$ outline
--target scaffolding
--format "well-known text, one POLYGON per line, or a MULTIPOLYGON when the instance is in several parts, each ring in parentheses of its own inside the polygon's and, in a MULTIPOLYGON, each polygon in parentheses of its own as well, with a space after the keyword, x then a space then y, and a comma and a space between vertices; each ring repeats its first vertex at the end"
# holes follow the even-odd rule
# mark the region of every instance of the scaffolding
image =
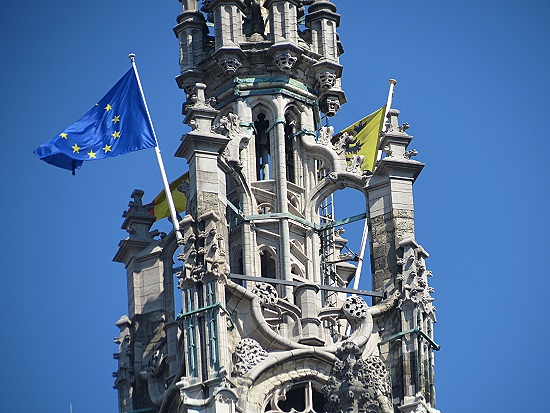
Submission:
MULTIPOLYGON (((339 287, 335 265, 335 237, 336 237, 334 225, 327 225, 325 229, 319 231, 320 243, 321 269, 322 285, 339 287)), ((323 200, 319 207, 319 216, 321 225, 330 224, 334 223, 335 219, 335 215, 334 194, 332 194, 323 200)), ((337 293, 333 291, 323 291, 323 305, 326 307, 334 307, 338 305, 337 293)), ((327 169, 318 169, 319 173, 318 180, 325 179, 328 174, 327 169)))

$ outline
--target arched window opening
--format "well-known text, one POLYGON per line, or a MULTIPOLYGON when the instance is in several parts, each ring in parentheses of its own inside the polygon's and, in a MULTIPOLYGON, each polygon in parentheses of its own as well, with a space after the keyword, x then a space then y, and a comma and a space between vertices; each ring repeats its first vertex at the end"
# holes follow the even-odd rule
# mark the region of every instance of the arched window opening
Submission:
POLYGON ((261 112, 257 117, 257 121, 254 122, 255 132, 256 160, 257 176, 257 180, 269 180, 271 175, 271 154, 270 141, 267 129, 270 123, 266 120, 266 116, 261 112))
MULTIPOLYGON (((366 211, 365 195, 360 191, 350 188, 345 188, 344 190, 336 191, 322 203, 319 212, 321 225, 328 225, 326 230, 320 233, 322 264, 323 284, 332 284, 353 287, 357 266, 360 257, 365 219, 364 215, 366 211), (348 220, 346 224, 336 225, 341 220, 348 220)), ((360 280, 358 288, 362 290, 371 290, 372 284, 372 278, 370 262, 370 255, 369 238, 367 235, 365 241, 360 280)), ((329 292, 324 300, 335 301, 337 297, 332 297, 329 292)), ((371 304, 371 297, 364 296, 367 303, 371 304)))
POLYGON ((294 142, 296 130, 296 121, 292 119, 290 114, 286 114, 285 117, 284 136, 285 134, 285 152, 286 174, 286 180, 290 182, 295 183, 295 163, 294 142))
MULTIPOLYGON (((365 195, 360 191, 350 188, 335 192, 321 203, 319 210, 320 219, 319 223, 326 226, 326 230, 320 232, 321 259, 323 283, 327 285, 335 285, 353 287, 360 254, 364 228, 366 217, 361 217, 366 211, 365 195), (344 219, 348 221, 345 225, 337 225, 337 222, 344 219)), ((369 236, 366 237, 359 284, 357 289, 366 290, 371 290, 372 284, 372 278, 370 262, 370 255, 369 236)), ((326 306, 337 305, 339 297, 336 293, 326 292, 324 298, 326 306)), ((365 299, 370 306, 371 297, 364 296, 365 299)))
POLYGON ((275 396, 267 405, 265 409, 265 413, 272 412, 312 413, 316 412, 320 413, 324 411, 325 400, 323 395, 313 387, 311 382, 294 384, 290 389, 283 393, 282 392, 276 400, 275 396))
MULTIPOLYGON (((232 249, 232 252, 230 262, 230 272, 234 274, 243 275, 244 273, 244 263, 242 250, 242 246, 239 245, 232 249)), ((232 280, 241 286, 245 286, 244 280, 236 278, 232 280)))
POLYGON ((271 252, 267 249, 263 249, 260 254, 261 277, 265 278, 269 278, 276 279, 276 263, 275 258, 271 252))

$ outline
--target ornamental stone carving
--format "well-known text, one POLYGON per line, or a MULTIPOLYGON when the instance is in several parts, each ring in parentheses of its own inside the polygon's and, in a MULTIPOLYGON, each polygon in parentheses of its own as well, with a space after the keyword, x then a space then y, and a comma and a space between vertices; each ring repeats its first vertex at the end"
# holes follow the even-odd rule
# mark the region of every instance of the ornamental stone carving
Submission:
POLYGON ((212 131, 226 136, 232 139, 239 139, 243 133, 241 128, 239 124, 239 119, 238 115, 232 113, 228 113, 227 116, 222 116, 218 122, 212 126, 212 131))
POLYGON ((316 79, 318 83, 320 88, 324 90, 327 90, 333 87, 335 83, 337 77, 335 73, 332 71, 324 71, 317 73, 316 79))
POLYGON ((403 257, 398 259, 398 263, 400 271, 396 279, 401 282, 402 294, 402 302, 399 307, 403 310, 413 307, 417 307, 421 308, 423 312, 431 316, 434 322, 436 321, 435 308, 431 303, 435 300, 431 295, 434 291, 433 287, 428 285, 428 278, 433 276, 432 272, 427 270, 424 258, 428 256, 425 250, 414 241, 406 240, 402 242, 404 248, 403 257))
POLYGON ((407 151, 404 153, 404 158, 407 159, 411 159, 413 157, 418 155, 418 151, 416 149, 412 149, 407 151))
POLYGON ((120 390, 131 388, 131 387, 135 381, 134 372, 132 366, 132 358, 135 356, 131 345, 132 343, 132 338, 130 334, 130 325, 132 324, 130 320, 127 316, 123 316, 115 323, 120 330, 119 337, 114 338, 114 342, 119 345, 119 351, 113 355, 114 359, 118 360, 118 370, 112 374, 115 379, 114 385, 113 387, 120 390))
POLYGON ((131 213, 149 213, 149 209, 148 206, 144 206, 142 202, 143 194, 144 196, 144 191, 140 190, 134 190, 131 196, 133 199, 133 201, 130 201, 128 205, 129 209, 123 213, 123 217, 127 216, 131 213))
POLYGON ((401 133, 403 132, 400 127, 397 123, 397 120, 401 112, 397 109, 391 108, 388 112, 387 116, 390 121, 390 122, 387 129, 387 133, 397 132, 401 133))
POLYGON ((219 61, 218 64, 225 74, 229 76, 234 74, 242 65, 242 63, 235 57, 225 57, 219 61))
POLYGON ((331 371, 331 376, 326 384, 322 389, 326 402, 324 409, 328 413, 334 413, 350 411, 357 412, 394 413, 393 407, 389 399, 391 389, 387 370, 379 357, 373 356, 365 360, 361 358, 362 350, 352 342, 344 342, 337 352, 337 356, 340 360, 335 363, 331 371))
POLYGON ((235 352, 236 361, 234 368, 238 375, 243 375, 267 358, 268 354, 260 345, 256 340, 249 338, 244 338, 237 344, 235 352))
POLYGON ((184 180, 177 188, 178 191, 182 193, 186 196, 186 200, 190 198, 190 184, 188 181, 184 180))
POLYGON ((410 127, 411 126, 407 123, 404 123, 398 127, 398 130, 403 133, 405 133, 410 127))
POLYGON ((334 128, 331 126, 324 126, 320 128, 320 129, 318 137, 318 143, 322 145, 327 146, 330 144, 334 132, 334 128))
POLYGON ((327 177, 330 181, 334 183, 338 181, 338 174, 334 172, 330 172, 328 176, 327 177))
POLYGON ((166 359, 164 355, 158 349, 153 355, 150 360, 148 364, 148 369, 153 376, 157 376, 163 371, 166 366, 166 359))
POLYGON ((354 153, 351 158, 346 168, 347 173, 348 172, 357 173, 361 173, 361 167, 364 161, 364 157, 363 155, 359 155, 356 153, 354 153))
POLYGON ((280 70, 285 71, 289 71, 297 61, 297 57, 293 56, 292 54, 288 52, 284 52, 279 54, 275 56, 274 61, 274 63, 278 66, 280 70))
POLYGON ((216 124, 212 126, 212 132, 223 135, 229 138, 230 140, 228 144, 223 151, 223 155, 228 162, 232 164, 233 167, 241 168, 242 166, 240 159, 240 150, 247 146, 250 137, 245 135, 240 125, 240 120, 239 116, 233 113, 229 113, 225 116, 222 116, 216 124))
POLYGON ((368 314, 369 308, 367 304, 364 299, 358 296, 349 296, 342 307, 342 309, 346 318, 356 320, 361 320, 365 318, 368 314))
POLYGON ((202 200, 202 205, 205 209, 210 207, 210 211, 199 218, 199 222, 204 222, 204 230, 199 230, 197 224, 190 214, 185 217, 180 223, 183 238, 182 243, 184 247, 182 253, 178 254, 178 259, 184 262, 183 270, 175 274, 178 278, 178 288, 185 289, 188 283, 202 282, 206 275, 224 278, 228 269, 225 260, 226 255, 225 244, 222 234, 219 233, 216 227, 219 221, 219 217, 212 211, 215 207, 215 202, 217 202, 216 193, 208 196, 203 195, 202 200))
POLYGON ((353 143, 355 139, 352 135, 346 132, 337 135, 337 139, 333 146, 334 149, 338 155, 343 154, 341 153, 345 152, 349 145, 353 143))
POLYGON ((267 283, 256 283, 256 284, 252 291, 255 294, 260 298, 261 303, 265 306, 272 306, 276 304, 278 300, 278 294, 276 289, 271 285, 267 283))
POLYGON ((321 101, 320 106, 321 111, 327 115, 329 117, 331 117, 335 115, 340 108, 341 106, 340 100, 337 97, 333 96, 327 96, 326 98, 321 101))

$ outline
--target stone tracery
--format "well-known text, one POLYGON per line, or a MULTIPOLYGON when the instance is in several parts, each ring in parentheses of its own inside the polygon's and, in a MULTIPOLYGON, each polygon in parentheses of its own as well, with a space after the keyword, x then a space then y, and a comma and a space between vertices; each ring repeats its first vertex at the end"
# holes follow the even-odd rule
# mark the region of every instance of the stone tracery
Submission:
MULTIPOLYGON (((187 198, 187 214, 179 224, 184 237, 174 242, 174 233, 156 240, 158 233, 149 231, 153 221, 138 191, 124 218, 129 237, 122 242, 116 260, 125 264, 128 274, 130 318, 147 325, 145 314, 162 313, 162 327, 138 337, 128 333, 121 337, 117 381, 120 403, 128 411, 150 407, 131 398, 130 389, 160 407, 158 412, 173 413, 172 405, 182 410, 262 413, 268 401, 272 412, 319 412, 324 410, 309 399, 325 392, 327 413, 350 410, 389 413, 396 408, 420 411, 435 405, 435 393, 428 388, 430 371, 420 372, 417 377, 398 377, 394 384, 405 396, 390 401, 387 365, 399 371, 410 370, 415 357, 423 357, 424 364, 430 364, 429 349, 434 349, 432 325, 435 315, 424 259, 428 256, 409 238, 413 237, 411 186, 422 167, 408 148, 407 124, 397 124, 397 111, 390 112, 390 127, 380 143, 386 154, 369 176, 362 175, 362 154, 345 155, 354 138, 348 134, 334 135, 334 127, 319 125, 318 117, 335 115, 346 99, 341 89, 339 55, 343 52, 336 33, 340 17, 331 1, 280 0, 208 1, 182 0, 183 10, 175 30, 179 40, 181 73, 176 80, 188 98, 184 105, 185 122, 192 130, 184 136, 175 156, 187 159, 192 178, 183 190, 187 198), (326 273, 321 273, 319 222, 319 203, 335 190, 350 187, 364 192, 372 240, 373 290, 379 294, 373 307, 357 296, 345 298, 337 294, 329 306, 324 287, 346 288, 353 275, 344 276, 336 264, 326 273), (181 315, 173 322, 172 258, 179 243, 182 249, 177 255, 182 264, 176 278, 183 294, 181 315), (159 380, 170 377, 160 397, 142 390, 140 360, 142 368, 159 380), (298 408, 288 400, 298 394, 308 402, 298 408), (413 387, 426 398, 410 399, 413 387), (404 343, 402 353, 397 354, 397 335, 404 343), (262 277, 261 281, 248 278, 238 279, 237 275, 262 277), (334 286, 326 283, 326 274, 336 280, 334 286), (424 340, 419 348, 413 348, 419 335, 424 340), (213 23, 212 37, 205 22, 213 23)), ((345 240, 339 239, 332 244, 335 260, 349 261, 356 256, 340 251, 345 240)))

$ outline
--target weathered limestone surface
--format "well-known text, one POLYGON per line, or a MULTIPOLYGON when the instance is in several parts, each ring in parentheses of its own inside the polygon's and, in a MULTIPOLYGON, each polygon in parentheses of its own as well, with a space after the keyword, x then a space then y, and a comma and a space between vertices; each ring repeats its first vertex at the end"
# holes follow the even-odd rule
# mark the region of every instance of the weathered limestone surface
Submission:
POLYGON ((408 124, 399 125, 397 109, 389 110, 379 146, 384 155, 370 172, 363 166, 363 157, 350 151, 359 144, 354 133, 334 134, 334 128, 320 123, 320 116, 332 117, 347 100, 341 86, 342 67, 338 58, 343 52, 337 32, 341 20, 335 4, 327 0, 183 0, 174 31, 180 47, 180 72, 176 80, 186 99, 181 110, 190 129, 183 135, 175 156, 182 159, 182 172, 189 167, 189 182, 179 188, 187 197, 186 211, 177 230, 164 234, 155 230, 151 207, 142 203, 143 191, 135 190, 122 226, 129 234, 121 243, 114 260, 125 265, 128 289, 128 314, 118 320, 118 370, 114 373, 120 412, 199 413, 367 412, 371 413, 436 412, 433 363, 435 310, 425 261, 429 254, 415 241, 413 185, 424 165, 413 158, 418 151, 407 149, 413 137, 407 134, 408 124), (369 226, 373 306, 348 288, 354 277, 357 260, 347 249, 343 229, 334 227, 330 194, 348 187, 365 195, 365 214, 369 226), (181 313, 175 314, 174 289, 181 305, 181 313))
POLYGON ((399 210, 395 209, 390 213, 381 215, 371 218, 370 230, 372 235, 371 256, 371 269, 373 276, 373 288, 376 290, 383 290, 388 282, 397 275, 398 245, 399 240, 411 237, 414 233, 414 211, 410 210, 399 210))

